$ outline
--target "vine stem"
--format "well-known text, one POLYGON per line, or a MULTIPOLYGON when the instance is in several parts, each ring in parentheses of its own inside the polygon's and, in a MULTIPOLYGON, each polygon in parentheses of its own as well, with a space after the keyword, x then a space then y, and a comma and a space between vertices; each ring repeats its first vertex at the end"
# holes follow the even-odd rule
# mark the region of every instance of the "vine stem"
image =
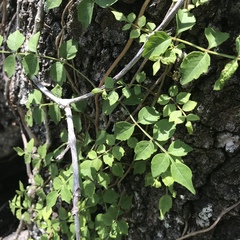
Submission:
POLYGON ((210 54, 219 56, 235 60, 235 59, 240 60, 240 57, 238 57, 226 54, 213 51, 209 49, 206 49, 192 43, 185 40, 179 39, 181 38, 173 37, 171 38, 175 41, 176 41, 180 42, 195 48, 203 52, 209 53, 210 54))
POLYGON ((240 204, 240 201, 238 201, 238 202, 234 204, 228 208, 224 209, 217 218, 213 224, 209 227, 205 229, 200 230, 195 232, 192 232, 181 237, 175 240, 181 240, 185 239, 201 234, 208 232, 214 228, 216 226, 223 216, 236 207, 240 204))

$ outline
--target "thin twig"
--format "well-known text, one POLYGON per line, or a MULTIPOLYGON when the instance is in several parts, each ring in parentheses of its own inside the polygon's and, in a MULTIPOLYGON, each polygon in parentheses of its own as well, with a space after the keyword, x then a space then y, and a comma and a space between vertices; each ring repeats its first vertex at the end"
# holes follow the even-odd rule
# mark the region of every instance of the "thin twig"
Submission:
POLYGON ((210 231, 216 226, 223 216, 236 207, 240 204, 240 201, 238 201, 238 202, 234 204, 228 208, 224 209, 220 214, 213 224, 209 227, 208 228, 193 232, 185 235, 175 240, 181 240, 201 234, 205 233, 210 231))
POLYGON ((78 201, 81 193, 80 184, 79 172, 78 159, 76 145, 76 137, 75 135, 73 122, 72 115, 72 111, 70 106, 66 106, 64 110, 65 110, 66 120, 67 120, 68 136, 68 143, 71 150, 72 160, 73 176, 74 180, 73 193, 73 206, 72 213, 74 217, 75 228, 76 234, 76 239, 79 240, 81 239, 80 234, 80 224, 79 217, 78 212, 79 214, 78 201))

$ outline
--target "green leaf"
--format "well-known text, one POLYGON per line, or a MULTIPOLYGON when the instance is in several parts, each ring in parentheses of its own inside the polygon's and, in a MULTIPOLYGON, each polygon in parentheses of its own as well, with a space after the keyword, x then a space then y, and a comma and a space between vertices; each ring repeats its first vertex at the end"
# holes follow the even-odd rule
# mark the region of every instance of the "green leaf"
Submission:
POLYGON ((229 80, 233 74, 234 74, 238 67, 238 60, 236 59, 226 64, 220 75, 219 79, 215 82, 214 86, 214 90, 221 90, 224 86, 227 80, 229 80))
POLYGON ((49 10, 54 8, 59 7, 62 2, 62 0, 47 0, 46 3, 46 5, 49 10))
POLYGON ((13 32, 15 33, 10 34, 7 40, 7 44, 8 48, 12 50, 12 51, 16 51, 20 48, 23 43, 25 39, 24 35, 17 30, 18 31, 13 32))
POLYGON ((146 18, 144 15, 142 16, 137 20, 137 24, 139 28, 141 28, 145 26, 146 22, 146 18))
POLYGON ((145 160, 151 157, 151 156, 156 150, 152 141, 148 141, 145 140, 138 142, 135 148, 134 147, 135 156, 135 160, 145 160))
POLYGON ((58 192, 56 191, 51 191, 46 197, 46 207, 47 211, 53 207, 56 203, 58 196, 58 192))
POLYGON ((104 155, 103 158, 104 163, 111 167, 112 167, 112 165, 114 161, 114 156, 112 154, 108 153, 104 155))
POLYGON ((53 93, 56 97, 61 98, 62 96, 62 87, 59 85, 57 83, 51 91, 51 93, 53 93))
POLYGON ((139 83, 141 83, 145 81, 146 77, 146 73, 143 71, 138 73, 137 73, 136 77, 136 81, 139 83))
POLYGON ((205 28, 205 35, 208 41, 209 45, 208 44, 208 49, 210 49, 214 47, 218 46, 229 38, 229 35, 230 34, 221 32, 217 29, 212 28, 208 27, 210 28, 205 28))
POLYGON ((146 170, 146 161, 138 161, 134 163, 134 175, 139 174, 143 174, 146 170))
POLYGON ((196 115, 191 113, 187 115, 186 120, 189 121, 197 121, 201 119, 196 115))
POLYGON ((65 59, 70 60, 74 58, 75 58, 76 54, 78 50, 78 48, 77 50, 78 44, 76 40, 69 40, 65 42, 60 46, 59 51, 59 56, 65 59))
POLYGON ((167 195, 163 195, 160 199, 159 201, 159 205, 160 215, 161 220, 163 220, 165 215, 172 207, 172 200, 171 196, 167 195))
POLYGON ((45 118, 45 114, 42 108, 38 107, 35 107, 32 112, 32 115, 35 122, 40 125, 42 122, 43 124, 43 122, 45 118))
POLYGON ((140 30, 141 29, 134 29, 130 31, 130 38, 133 38, 134 39, 139 37, 141 33, 140 30))
POLYGON ((178 93, 178 87, 175 85, 174 85, 170 87, 168 91, 168 92, 171 97, 175 97, 178 93))
POLYGON ((166 141, 171 138, 174 134, 176 129, 176 127, 175 123, 171 122, 170 123, 167 119, 163 119, 156 123, 153 128, 153 138, 159 141, 166 141))
POLYGON ((188 102, 190 98, 191 94, 186 92, 181 92, 176 96, 176 100, 178 104, 184 104, 188 102))
POLYGON ((182 110, 186 112, 188 112, 194 110, 194 109, 197 105, 197 102, 190 100, 188 101, 182 106, 182 110))
POLYGON ((168 116, 173 112, 177 109, 176 108, 175 104, 168 104, 164 106, 163 111, 163 117, 167 117, 168 116))
POLYGON ((143 57, 150 59, 154 59, 154 58, 159 56, 164 53, 171 44, 172 43, 172 39, 166 32, 160 31, 161 32, 156 32, 152 35, 149 38, 145 45, 143 53, 143 57))
POLYGON ((191 122, 189 121, 187 121, 185 125, 185 127, 186 127, 189 134, 192 134, 193 132, 193 127, 191 122))
POLYGON ((129 30, 130 29, 132 25, 130 23, 128 23, 126 24, 122 27, 123 32, 124 31, 129 30))
POLYGON ((34 145, 34 139, 32 138, 27 144, 27 145, 26 149, 28 153, 31 153, 33 151, 34 145))
POLYGON ((114 86, 114 82, 113 78, 107 77, 104 82, 106 89, 112 89, 114 86))
POLYGON ((97 176, 98 179, 98 183, 104 187, 106 189, 107 189, 110 182, 110 178, 108 174, 104 172, 100 172, 97 176))
POLYGON ((23 156, 25 153, 23 149, 19 147, 13 147, 13 149, 17 152, 18 156, 23 156))
POLYGON ((29 54, 25 56, 22 61, 22 64, 24 68, 26 74, 30 76, 30 78, 36 74, 38 73, 39 69, 39 62, 38 57, 34 54, 29 54))
MULTIPOLYGON (((240 34, 236 39, 235 43, 236 41, 236 49, 239 57, 240 55, 240 34)), ((1 44, 0 43, 0 45, 1 45, 1 44)))
POLYGON ((103 92, 103 90, 99 88, 96 88, 92 89, 91 93, 94 94, 98 94, 103 92))
POLYGON ((180 67, 182 78, 180 81, 182 85, 184 85, 194 80, 195 79, 199 78, 200 75, 207 72, 210 64, 210 56, 206 53, 201 52, 197 51, 193 51, 184 58, 182 63, 181 63, 180 67))
POLYGON ((103 8, 104 8, 108 7, 112 5, 119 0, 95 0, 96 4, 103 8))
POLYGON ((188 10, 184 9, 180 9, 177 14, 176 17, 177 26, 176 35, 187 30, 191 28, 195 25, 196 21, 196 20, 193 14, 191 14, 188 10))
POLYGON ((134 131, 134 126, 135 128, 134 124, 128 123, 129 122, 119 121, 121 122, 117 122, 115 126, 115 132, 114 132, 116 139, 124 141, 125 140, 129 139, 133 133, 134 131))
POLYGON ((63 82, 67 81, 66 80, 66 71, 63 63, 59 62, 55 62, 57 63, 52 64, 50 68, 50 74, 51 78, 55 81, 61 86, 62 86, 63 82))
POLYGON ((70 203, 72 198, 72 194, 67 185, 66 184, 62 186, 60 194, 62 200, 68 203, 69 205, 70 203))
POLYGON ((171 167, 171 173, 174 180, 176 182, 187 188, 191 193, 195 194, 195 190, 193 186, 192 179, 192 173, 190 168, 184 164, 178 161, 179 162, 175 162, 177 163, 172 162, 171 167))
POLYGON ((120 159, 124 156, 125 152, 123 148, 119 146, 114 146, 112 149, 112 153, 114 157, 118 160, 122 160, 120 159))
POLYGON ((131 24, 136 18, 136 14, 134 13, 130 13, 129 15, 128 13, 127 19, 131 24))
POLYGON ((3 40, 3 36, 1 34, 0 36, 0 47, 2 44, 3 40))
POLYGON ((54 122, 56 124, 58 124, 60 122, 61 118, 61 112, 57 104, 52 104, 54 105, 50 105, 49 108, 48 113, 50 117, 54 122))
POLYGON ((151 163, 151 169, 152 175, 154 178, 160 176, 161 174, 161 173, 165 172, 168 168, 170 164, 169 156, 165 153, 160 153, 156 155, 155 155, 152 160, 151 163))
POLYGON ((86 176, 91 179, 93 180, 92 171, 92 167, 91 169, 92 163, 92 161, 90 160, 86 160, 80 164, 80 172, 82 176, 86 176))
POLYGON ((119 196, 115 191, 111 189, 108 189, 104 192, 103 197, 103 201, 106 203, 111 203, 109 204, 116 202, 116 201, 119 196))
POLYGON ((156 110, 155 109, 154 107, 146 106, 148 107, 144 107, 139 111, 138 116, 138 123, 146 125, 149 125, 155 123, 160 118, 161 114, 156 110))
POLYGON ((112 12, 114 16, 117 21, 127 21, 127 19, 122 12, 112 11, 112 12))
POLYGON ((83 28, 87 28, 90 24, 92 20, 93 11, 94 5, 94 1, 90 0, 82 0, 78 5, 78 21, 82 23, 83 28))
POLYGON ((16 65, 16 60, 14 55, 10 55, 6 58, 5 58, 3 67, 5 72, 7 73, 7 75, 9 78, 14 74, 16 65))
POLYGON ((160 58, 158 61, 154 62, 153 66, 152 64, 153 72, 153 76, 157 75, 156 74, 159 70, 161 66, 160 62, 160 58))
POLYGON ((172 142, 169 147, 168 149, 168 153, 171 155, 178 157, 185 156, 191 151, 192 151, 192 148, 191 147, 180 140, 175 140, 177 141, 172 142))
POLYGON ((33 52, 35 53, 37 52, 37 48, 38 42, 40 36, 40 32, 37 32, 37 33, 30 37, 28 44, 28 49, 33 52))
POLYGON ((178 110, 171 112, 171 114, 169 116, 169 122, 174 122, 176 124, 182 124, 185 120, 185 116, 183 116, 182 111, 178 110))
POLYGON ((88 180, 85 180, 83 183, 83 188, 84 192, 87 197, 92 198, 94 193, 95 193, 95 185, 92 181, 88 180))
POLYGON ((62 188, 60 187, 62 187, 64 183, 60 177, 57 177, 53 179, 53 186, 55 190, 58 190, 62 188))
POLYGON ((115 176, 122 177, 123 175, 123 169, 122 164, 118 163, 114 163, 112 167, 112 172, 115 176))
POLYGON ((167 96, 169 95, 163 94, 161 95, 160 96, 157 102, 161 105, 165 105, 168 104, 169 100, 170 102, 171 97, 167 96))
POLYGON ((119 97, 118 93, 115 91, 110 91, 112 92, 108 93, 107 97, 109 102, 109 105, 112 106, 118 101, 119 97))

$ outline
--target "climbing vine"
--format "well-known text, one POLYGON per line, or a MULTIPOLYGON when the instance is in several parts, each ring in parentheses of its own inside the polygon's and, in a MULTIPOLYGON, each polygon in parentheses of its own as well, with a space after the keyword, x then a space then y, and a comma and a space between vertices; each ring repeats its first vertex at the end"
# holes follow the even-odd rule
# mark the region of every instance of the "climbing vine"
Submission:
MULTIPOLYGON (((182 10, 183 1, 173 1, 172 6, 160 26, 148 21, 144 15, 138 17, 132 12, 126 16, 115 9, 111 9, 116 20, 124 23, 122 31, 129 31, 130 37, 139 41, 143 45, 134 58, 120 73, 113 77, 107 76, 103 79, 103 83, 98 86, 76 69, 72 62, 78 53, 78 41, 72 39, 62 42, 55 57, 42 55, 38 51, 38 44, 41 32, 37 32, 28 39, 27 44, 28 51, 20 51, 26 41, 25 36, 18 30, 8 36, 6 42, 0 36, 0 45, 5 44, 8 49, 0 51, 6 55, 3 68, 9 79, 14 75, 17 62, 21 63, 26 75, 37 87, 29 93, 25 108, 24 121, 28 127, 43 126, 46 131, 45 142, 29 137, 23 148, 14 147, 19 156, 23 156, 29 171, 29 185, 25 186, 20 182, 19 189, 10 204, 11 209, 18 219, 30 225, 34 222, 41 231, 41 239, 60 239, 64 236, 68 239, 96 239, 119 239, 128 234, 128 224, 123 215, 130 210, 132 205, 132 195, 126 191, 121 191, 121 183, 131 175, 143 175, 146 187, 165 188, 165 193, 159 200, 160 219, 164 219, 165 214, 171 209, 173 200, 178 195, 175 189, 176 183, 181 185, 194 194, 196 193, 192 180, 192 172, 184 162, 184 157, 193 149, 181 139, 175 137, 178 126, 184 126, 189 134, 193 133, 193 123, 200 118, 193 112, 198 103, 191 99, 191 92, 182 90, 182 86, 188 84, 208 71, 211 61, 211 55, 216 55, 231 59, 226 65, 214 85, 214 90, 220 90, 236 70, 240 59, 240 36, 236 38, 236 57, 216 52, 217 47, 229 38, 229 34, 208 26, 204 32, 208 45, 205 49, 181 38, 181 33, 190 29, 196 24, 196 19, 190 10, 208 1, 194 1, 182 10), (89 93, 80 96, 75 94, 65 99, 65 84, 68 80, 67 75, 67 68, 80 75, 91 85, 92 89, 89 93), (142 56, 145 61, 152 61, 152 76, 160 75, 149 89, 149 77, 140 67, 131 81, 123 77, 142 56), (90 122, 96 131, 88 131, 88 127, 83 127, 84 119, 89 119, 85 111, 87 104, 86 100, 101 95, 101 98, 95 98, 100 105, 96 105, 98 113, 94 116, 100 119, 96 122, 90 122), (51 91, 38 81, 38 75, 41 70, 39 59, 46 58, 53 62, 49 69, 49 74, 54 83, 51 91), (48 118, 59 129, 57 146, 51 142, 48 118), (171 34, 163 29, 176 16, 176 32, 171 34), (170 86, 164 91, 164 81, 169 75, 172 79, 170 86), (176 61, 179 66, 172 74, 171 70, 176 61), (193 47, 193 51, 186 53, 186 45, 193 47), (71 149, 71 163, 67 153, 71 149), (112 120, 116 114, 116 119, 112 120)), ((103 8, 112 6, 117 0, 83 0, 77 4, 78 18, 84 28, 90 26, 95 4, 103 8)), ((53 1, 47 0, 46 5, 49 10, 60 6, 62 1, 53 1)))

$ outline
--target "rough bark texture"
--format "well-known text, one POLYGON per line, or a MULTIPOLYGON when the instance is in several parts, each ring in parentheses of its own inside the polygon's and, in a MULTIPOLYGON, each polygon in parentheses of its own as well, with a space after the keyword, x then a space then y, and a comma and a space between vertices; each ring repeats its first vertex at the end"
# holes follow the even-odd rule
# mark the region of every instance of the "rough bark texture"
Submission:
MULTIPOLYGON (((197 191, 195 196, 191 194, 181 187, 177 187, 178 195, 174 202, 173 208, 163 221, 159 221, 159 213, 157 209, 158 201, 162 194, 162 190, 151 188, 145 188, 142 176, 128 177, 125 182, 127 190, 134 195, 134 202, 132 210, 126 217, 129 221, 130 229, 128 239, 170 240, 179 238, 184 231, 191 232, 210 226, 216 219, 223 209, 237 202, 240 198, 240 153, 239 149, 240 145, 239 135, 240 131, 240 109, 239 105, 240 97, 240 73, 238 69, 222 91, 213 91, 213 85, 228 60, 213 56, 209 72, 186 88, 192 92, 193 99, 198 102, 197 114, 201 117, 201 121, 195 124, 195 133, 191 136, 187 135, 185 131, 180 129, 178 136, 194 148, 193 152, 186 157, 185 161, 192 170, 194 177, 193 181, 197 191)), ((93 81, 98 82, 111 64, 121 51, 127 39, 127 33, 121 31, 122 25, 114 19, 109 9, 96 9, 91 26, 86 30, 81 29, 76 16, 76 11, 73 7, 66 18, 66 35, 68 39, 73 38, 77 40, 79 45, 79 52, 74 65, 93 81)), ((193 11, 197 20, 197 25, 191 30, 182 36, 188 40, 203 46, 207 46, 204 36, 204 28, 210 25, 230 34, 230 38, 217 51, 235 55, 234 39, 240 34, 240 2, 236 0, 211 0, 209 3, 193 11)), ((1 207, 0 211, 5 212, 3 205, 7 200, 4 196, 12 196, 12 192, 9 194, 5 184, 12 181, 12 176, 20 176, 19 172, 22 168, 22 160, 15 157, 11 149, 12 147, 20 144, 20 135, 16 120, 4 98, 4 86, 1 80, 0 95, 1 102, 0 109, 0 185, 1 207), (15 164, 18 170, 13 173, 15 164)), ((214 240, 220 239, 231 240, 236 240, 240 238, 240 220, 239 207, 229 212, 212 231, 190 238, 195 240, 199 239, 214 240)), ((62 8, 51 11, 45 15, 45 22, 49 27, 43 26, 43 37, 40 44, 41 51, 47 54, 55 54, 54 40, 59 31, 62 8)), ((169 0, 152 0, 147 10, 146 15, 149 20, 159 23, 169 7, 169 0)), ((22 13, 21 26, 23 33, 28 34, 31 29, 31 14, 34 15, 36 10, 36 4, 31 1, 21 1, 25 4, 31 4, 21 9, 22 13)), ((125 13, 138 12, 143 1, 125 1, 121 0, 115 5, 116 9, 125 13)), ((126 64, 137 51, 139 45, 136 42, 117 67, 116 72, 126 64)), ((75 83, 82 93, 89 92, 90 86, 80 78, 79 82, 75 83)), ((5 234, 7 230, 4 224, 7 220, 7 214, 0 214, 0 234, 5 234)), ((15 1, 9 1, 7 22, 10 21, 16 9, 15 1)), ((134 69, 123 79, 127 82, 131 77, 134 69)), ((150 64, 145 70, 150 73, 150 64)), ((186 49, 187 53, 192 49, 186 49)), ((154 77, 150 77, 153 82, 154 77)))

